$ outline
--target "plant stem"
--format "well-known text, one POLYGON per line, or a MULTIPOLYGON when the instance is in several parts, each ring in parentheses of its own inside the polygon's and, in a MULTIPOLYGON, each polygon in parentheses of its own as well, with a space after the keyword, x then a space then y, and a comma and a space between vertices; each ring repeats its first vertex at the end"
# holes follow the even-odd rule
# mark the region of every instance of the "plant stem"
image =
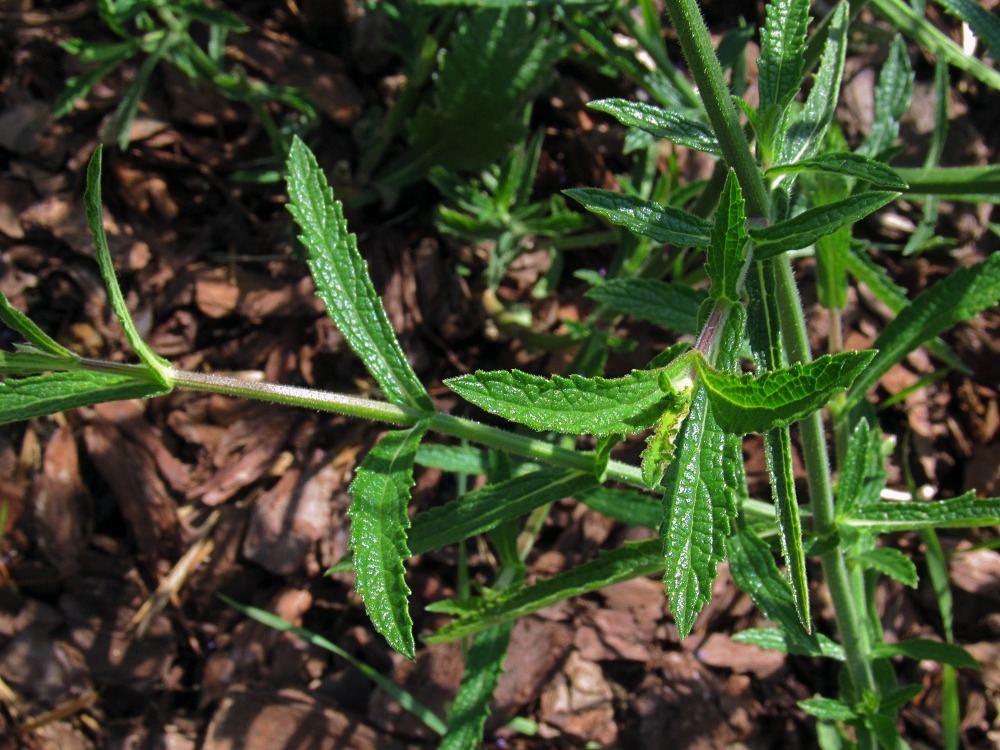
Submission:
MULTIPOLYGON (((871 666, 872 648, 868 631, 857 605, 857 592, 853 591, 849 570, 841 546, 829 549, 820 555, 823 572, 830 594, 849 672, 858 698, 862 692, 877 693, 877 688, 871 666)), ((819 538, 828 538, 836 532, 835 508, 824 428, 820 411, 815 411, 798 423, 801 435, 804 462, 806 466, 814 530, 819 538)), ((804 324, 804 316, 788 255, 784 254, 775 262, 778 302, 784 344, 791 363, 807 362, 812 359, 804 324)))
MULTIPOLYGON (((686 59, 701 93, 707 114, 726 160, 735 173, 746 201, 748 218, 772 219, 770 195, 758 166, 754 160, 727 87, 706 26, 695 0, 666 0, 665 4, 678 35, 686 59)), ((871 666, 871 644, 868 632, 858 610, 844 554, 838 546, 820 555, 824 575, 834 606, 838 627, 845 651, 847 667, 858 695, 866 692, 877 693, 877 688, 871 666)), ((832 535, 836 529, 835 511, 825 435, 821 416, 818 411, 799 422, 807 471, 814 528, 821 538, 832 535)), ((812 359, 805 328, 805 319, 787 252, 776 262, 777 290, 783 340, 791 363, 807 362, 812 359)))
MULTIPOLYGON (((308 388, 253 381, 215 374, 170 369, 167 375, 173 386, 300 407, 309 408, 401 426, 410 426, 429 416, 423 411, 413 407, 399 406, 388 402, 308 388)), ((458 438, 554 466, 591 473, 596 471, 594 453, 572 450, 558 446, 539 438, 518 434, 456 416, 435 412, 430 418, 429 427, 432 431, 458 438)), ((147 366, 88 359, 81 359, 80 366, 85 369, 119 373, 142 379, 150 379, 147 366)), ((612 459, 607 466, 606 479, 645 489, 640 468, 612 459)))
POLYGON ((738 178, 746 202, 748 218, 770 218, 770 197, 739 121, 738 115, 696 0, 666 0, 666 6, 692 75, 698 85, 705 109, 719 143, 723 156, 738 178))

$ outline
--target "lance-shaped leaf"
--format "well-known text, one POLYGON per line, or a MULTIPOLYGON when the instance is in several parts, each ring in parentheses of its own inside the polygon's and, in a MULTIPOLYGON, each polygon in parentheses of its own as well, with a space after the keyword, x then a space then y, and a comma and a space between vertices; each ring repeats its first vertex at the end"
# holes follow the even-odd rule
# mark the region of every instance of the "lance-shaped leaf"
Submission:
POLYGON ((695 389, 690 412, 681 429, 676 456, 669 466, 663 479, 665 516, 661 533, 664 538, 665 571, 664 580, 674 618, 682 639, 689 634, 698 612, 709 601, 718 563, 724 559, 730 519, 737 513, 737 500, 732 488, 727 486, 723 465, 728 460, 726 434, 712 416, 707 392, 702 385, 695 389))
POLYGON ((744 250, 746 243, 744 200, 734 172, 730 169, 717 208, 706 259, 706 270, 711 281, 710 295, 712 299, 724 299, 733 302, 740 302, 743 271, 745 265, 744 250))
MULTIPOLYGON (((744 522, 738 519, 735 532, 727 539, 727 550, 731 573, 738 586, 749 595, 751 599, 764 615, 781 626, 780 645, 775 643, 774 648, 792 653, 814 655, 822 655, 820 639, 805 627, 801 619, 801 612, 788 579, 780 574, 770 547, 744 522)), ((774 631, 769 631, 769 635, 774 635, 774 631)))
POLYGON ((10 303, 6 296, 0 293, 0 321, 19 333, 37 350, 55 357, 70 360, 78 359, 77 355, 61 345, 49 336, 24 314, 10 303))
POLYGON ((409 535, 409 546, 412 554, 417 555, 492 530, 505 522, 521 518, 536 508, 569 497, 596 489, 598 485, 592 474, 553 468, 545 468, 467 493, 443 505, 432 508, 415 516, 409 535))
POLYGON ((906 44, 901 36, 896 36, 891 44, 887 58, 881 69, 875 92, 875 104, 874 117, 871 131, 857 151, 868 156, 876 156, 892 146, 899 131, 899 121, 908 110, 913 88, 914 72, 910 63, 906 44))
POLYGON ((552 431, 570 434, 602 435, 636 433, 651 426, 666 409, 675 404, 680 396, 673 390, 663 390, 662 371, 638 370, 617 379, 554 376, 550 379, 513 370, 507 371, 478 372, 446 380, 445 384, 460 396, 488 412, 539 431, 552 431))
POLYGON ((986 46, 991 57, 995 59, 1000 59, 1000 19, 988 11, 979 3, 972 0, 936 0, 939 4, 945 7, 951 13, 957 16, 971 28, 973 32, 986 46))
POLYGON ((860 552, 850 557, 850 562, 863 568, 877 571, 912 588, 916 588, 919 581, 918 573, 915 565, 910 558, 898 549, 887 547, 881 547, 860 552))
POLYGON ((641 129, 658 138, 662 138, 686 147, 719 156, 721 152, 713 132, 705 125, 675 112, 643 102, 635 102, 622 99, 605 99, 591 102, 588 106, 611 115, 624 125, 641 129))
POLYGON ((712 225, 689 212, 636 197, 594 188, 573 188, 562 192, 577 201, 590 211, 617 225, 623 226, 636 234, 647 237, 661 243, 670 243, 681 246, 707 247, 712 225))
POLYGON ((639 542, 628 542, 613 550, 599 552, 597 558, 552 577, 529 586, 525 585, 475 602, 468 606, 460 602, 437 602, 427 607, 430 611, 460 614, 459 618, 424 639, 428 643, 441 643, 474 634, 532 613, 562 600, 588 593, 614 584, 655 573, 663 567, 662 544, 658 538, 639 542))
POLYGON ((704 385, 712 404, 712 412, 723 429, 739 434, 754 432, 763 433, 777 426, 789 424, 824 406, 834 394, 846 389, 875 356, 875 351, 862 350, 825 355, 809 363, 799 363, 788 368, 763 373, 759 376, 749 373, 742 375, 718 371, 708 365, 703 358, 695 358, 700 380, 704 385))
POLYGON ((836 152, 823 154, 791 163, 775 165, 765 170, 765 175, 769 177, 782 174, 812 172, 844 175, 866 181, 879 188, 900 191, 905 190, 909 187, 897 172, 883 163, 869 158, 861 154, 846 152, 836 152))
POLYGON ((151 378, 138 378, 117 373, 76 370, 63 372, 54 372, 34 377, 0 380, 0 424, 24 420, 109 401, 149 398, 170 392, 171 387, 151 378))
POLYGON ((684 399, 664 410, 657 422, 656 428, 650 435, 641 456, 642 477, 647 486, 653 488, 661 482, 668 466, 674 457, 676 447, 675 442, 680 429, 689 412, 689 401, 684 399))
POLYGON ((95 242, 96 258, 107 290, 110 303, 123 328, 130 345, 149 370, 152 377, 169 390, 171 368, 170 363, 156 355, 145 343, 134 324, 118 283, 103 223, 103 214, 101 192, 102 154, 103 146, 98 146, 88 165, 84 200, 88 226, 95 242))
POLYGON ((945 528, 968 528, 980 526, 992 526, 1000 524, 1000 498, 978 499, 972 491, 955 498, 932 502, 879 502, 856 508, 841 518, 840 522, 865 531, 878 534, 920 529, 945 528))
MULTIPOLYGON (((800 623, 807 632, 811 630, 807 579, 800 518, 794 479, 790 434, 787 426, 778 426, 764 432, 764 446, 776 517, 779 527, 782 553, 786 563, 787 577, 800 623)), ((748 307, 748 331, 752 354, 759 372, 773 372, 784 360, 779 322, 780 315, 775 292, 774 261, 766 260, 755 263, 747 278, 747 287, 750 301, 748 307)))
POLYGON ((765 26, 761 34, 761 54, 758 60, 760 110, 765 110, 773 106, 784 108, 789 104, 799 90, 802 80, 805 41, 809 22, 809 0, 775 0, 768 4, 765 26))
POLYGON ((822 56, 807 100, 803 108, 789 125, 781 149, 780 162, 793 162, 809 156, 821 146, 825 134, 833 118, 841 86, 846 54, 849 19, 848 3, 840 2, 832 15, 822 56))
POLYGON ((288 157, 288 177, 289 209, 302 231, 300 239, 310 252, 309 264, 317 286, 317 294, 325 301, 328 313, 353 350, 361 359, 388 399, 395 404, 414 406, 428 412, 434 408, 422 384, 407 361, 391 327, 386 313, 369 277, 366 264, 358 251, 355 234, 348 233, 340 202, 336 201, 323 173, 308 147, 296 136, 288 157))
POLYGON ((959 322, 973 317, 979 312, 1000 302, 1000 253, 995 252, 985 260, 972 266, 957 269, 919 295, 892 320, 888 323, 874 344, 878 352, 871 364, 853 384, 848 400, 851 405, 859 401, 887 370, 919 345, 959 322))
POLYGON ((501 677, 514 623, 505 623, 490 630, 477 634, 465 655, 465 665, 459 690, 448 714, 447 730, 437 750, 469 750, 482 746, 484 727, 492 706, 494 692, 501 677))
POLYGON ((350 487, 352 501, 349 510, 352 525, 350 545, 353 555, 357 589, 362 598, 371 621, 392 647, 408 658, 414 659, 415 647, 407 600, 410 592, 404 578, 404 563, 410 555, 406 542, 406 531, 410 524, 407 508, 413 483, 412 471, 417 448, 426 428, 426 422, 420 422, 411 429, 388 432, 363 460, 350 487))
POLYGON ((758 260, 770 258, 786 251, 808 247, 821 237, 856 222, 897 198, 900 193, 887 191, 872 191, 857 194, 836 202, 811 208, 789 219, 761 228, 750 228, 749 233, 755 244, 754 258, 758 260))
POLYGON ((610 279, 587 290, 586 297, 607 306, 617 313, 624 314, 668 328, 679 334, 695 334, 698 330, 698 310, 707 297, 705 292, 683 284, 666 282, 655 279, 610 279))

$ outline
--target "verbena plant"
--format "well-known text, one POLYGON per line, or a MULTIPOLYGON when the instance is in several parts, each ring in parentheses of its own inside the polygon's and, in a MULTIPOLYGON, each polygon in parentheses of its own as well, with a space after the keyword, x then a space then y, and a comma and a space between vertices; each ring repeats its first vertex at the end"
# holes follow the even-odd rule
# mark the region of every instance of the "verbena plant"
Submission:
POLYGON ((296 138, 287 159, 289 207, 298 225, 316 285, 332 319, 383 392, 380 400, 174 369, 143 343, 119 290, 101 219, 101 149, 88 166, 85 206, 109 298, 140 364, 123 364, 83 358, 66 349, 3 298, 0 318, 27 341, 0 358, 0 396, 0 422, 22 420, 110 400, 159 396, 179 387, 256 398, 380 421, 393 427, 364 458, 351 485, 351 559, 346 560, 375 628, 405 657, 416 654, 404 575, 407 558, 487 533, 496 548, 499 567, 494 585, 480 595, 431 605, 454 618, 425 642, 472 637, 460 692, 445 723, 423 714, 448 749, 478 746, 516 618, 568 597, 660 571, 679 634, 685 638, 709 597, 718 564, 727 559, 733 577, 775 627, 740 632, 736 638, 766 648, 842 662, 841 692, 800 702, 817 719, 825 747, 902 748, 897 711, 922 688, 897 685, 890 657, 939 660, 950 668, 976 666, 968 653, 951 643, 921 640, 884 643, 873 594, 881 574, 915 586, 917 568, 901 551, 876 543, 880 534, 917 529, 929 544, 934 577, 943 577, 936 530, 1000 524, 1000 498, 977 499, 973 493, 934 502, 884 500, 886 445, 867 394, 885 372, 922 344, 955 366, 962 366, 937 335, 1000 301, 1000 253, 952 273, 910 301, 892 284, 851 228, 905 191, 913 195, 999 195, 992 170, 892 170, 886 165, 913 80, 902 42, 894 42, 879 81, 872 135, 853 152, 836 144, 833 117, 847 48, 849 6, 840 2, 809 38, 808 0, 773 0, 762 35, 758 106, 733 99, 695 0, 666 1, 699 93, 702 115, 617 99, 594 104, 626 125, 720 157, 720 178, 706 184, 698 205, 716 205, 711 218, 644 196, 586 188, 565 191, 591 212, 646 239, 702 252, 708 293, 642 275, 645 265, 596 282, 590 296, 612 311, 665 320, 695 333, 693 343, 670 346, 645 368, 614 379, 579 374, 545 377, 514 371, 479 372, 445 381, 454 392, 487 411, 538 432, 534 435, 507 431, 438 411, 395 338, 338 203, 309 148, 296 138), (534 528, 547 505, 569 496, 627 523, 659 529, 657 539, 627 543, 550 579, 526 585, 521 518, 534 528), (485 472, 481 449, 426 442, 433 433, 526 459, 491 473, 491 484, 410 518, 407 508, 417 462, 471 475, 485 472), (850 275, 866 284, 897 312, 868 351, 843 351, 839 326, 850 275), (828 354, 812 356, 789 253, 810 250, 815 254, 818 296, 833 321, 828 354), (806 555, 818 557, 835 613, 839 643, 812 630, 806 555), (740 449, 747 433, 763 434, 772 494, 769 502, 749 497, 740 449), (808 478, 808 506, 800 508, 792 475, 792 425, 796 427, 808 478), (616 460, 611 453, 624 436, 649 432, 640 466, 616 460), (566 437, 592 436, 594 450, 567 448, 566 437), (822 410, 827 407, 835 441, 827 445, 822 410), (816 66, 808 96, 798 97, 813 62, 816 66), (753 371, 744 373, 744 351, 753 371))

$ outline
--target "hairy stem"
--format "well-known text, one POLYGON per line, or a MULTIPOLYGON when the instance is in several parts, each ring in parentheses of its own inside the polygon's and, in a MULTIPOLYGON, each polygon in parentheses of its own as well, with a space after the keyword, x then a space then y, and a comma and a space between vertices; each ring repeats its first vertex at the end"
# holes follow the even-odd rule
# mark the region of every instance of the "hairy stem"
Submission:
MULTIPOLYGON (((699 8, 695 0, 666 0, 665 4, 678 35, 685 57, 702 96, 707 114, 726 160, 735 173, 743 193, 749 218, 771 219, 771 199, 760 170, 752 155, 699 8)), ((843 551, 834 547, 820 556, 824 575, 834 604, 838 628, 845 651, 847 666, 857 693, 878 692, 871 666, 871 645, 869 635, 856 604, 856 599, 843 551)), ((815 412, 800 423, 815 531, 822 537, 833 534, 836 528, 835 511, 826 441, 820 412, 815 412)), ((776 264, 778 302, 781 318, 782 337, 791 363, 811 361, 812 357, 805 330, 805 319, 789 260, 786 253, 776 264)))
MULTIPOLYGON (((308 388, 261 382, 214 374, 170 369, 167 376, 174 387, 217 393, 324 411, 401 426, 411 426, 428 417, 427 413, 415 407, 400 406, 388 402, 308 388)), ((595 454, 560 447, 539 438, 518 434, 463 418, 436 412, 430 416, 429 428, 433 431, 555 466, 586 472, 596 472, 595 454)), ((146 366, 109 362, 101 360, 81 359, 80 366, 85 369, 119 373, 147 380, 150 374, 146 366)), ((606 478, 636 487, 645 487, 639 468, 620 461, 609 461, 606 478)))

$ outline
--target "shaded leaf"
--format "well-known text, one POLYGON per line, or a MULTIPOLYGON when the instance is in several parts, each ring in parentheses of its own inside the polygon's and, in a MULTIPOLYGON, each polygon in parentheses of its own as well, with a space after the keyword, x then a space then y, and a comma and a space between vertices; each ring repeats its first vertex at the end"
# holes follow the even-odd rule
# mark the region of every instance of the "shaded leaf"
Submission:
POLYGON ((520 518, 538 507, 596 489, 597 483, 591 474, 552 468, 544 468, 466 493, 443 505, 434 507, 415 516, 409 535, 409 546, 412 555, 421 554, 493 529, 505 522, 520 518))
POLYGON ((986 46, 991 57, 995 59, 1000 59, 1000 21, 978 3, 971 0, 936 0, 939 4, 946 8, 952 14, 957 16, 971 28, 973 32, 986 46))
POLYGON ((814 645, 788 638, 784 629, 780 627, 749 629, 735 633, 732 637, 734 641, 755 645, 761 648, 795 655, 827 658, 843 662, 846 658, 842 646, 823 634, 815 634, 816 641, 814 645))
POLYGON ((765 170, 765 175, 769 177, 776 175, 794 173, 815 172, 845 175, 869 182, 875 187, 897 191, 904 191, 909 187, 895 170, 880 162, 859 154, 847 152, 831 152, 800 160, 792 163, 775 165, 765 170))
POLYGON ((711 224, 693 214, 669 206, 665 206, 633 196, 595 188, 574 188, 563 191, 565 195, 579 202, 586 208, 613 223, 625 227, 634 233, 662 243, 671 243, 682 246, 705 247, 709 244, 711 224))
POLYGON ((588 298, 607 306, 616 312, 668 328, 680 334, 694 334, 698 332, 698 312, 707 295, 704 291, 692 288, 688 285, 651 279, 611 279, 596 285, 585 293, 588 298))
POLYGON ((912 588, 916 588, 919 578, 916 567, 912 561, 904 553, 897 549, 886 547, 882 547, 864 551, 850 557, 851 562, 866 568, 883 574, 912 588))
POLYGON ((913 88, 914 74, 903 37, 897 35, 891 44, 888 56, 879 73, 879 79, 875 91, 875 107, 872 128, 862 145, 857 149, 858 153, 873 157, 883 152, 892 146, 898 134, 900 120, 908 110, 913 88))
POLYGON ((457 602, 439 602, 428 607, 431 611, 457 613, 462 611, 462 616, 424 639, 428 643, 445 642, 477 633, 505 622, 509 622, 565 599, 587 593, 614 584, 655 573, 663 567, 662 543, 658 538, 639 542, 628 542, 613 550, 599 552, 596 559, 530 586, 524 586, 466 604, 457 602))
POLYGON ((60 358, 71 359, 77 359, 77 355, 57 342, 42 330, 22 312, 10 304, 6 296, 0 293, 0 319, 5 325, 21 334, 33 347, 40 351, 60 358))
POLYGON ((475 750, 482 745, 484 727, 491 710, 494 693, 501 677, 514 623, 505 623, 477 634, 465 654, 465 666, 457 695, 448 715, 448 729, 439 746, 439 750, 475 750))
POLYGON ((894 656, 904 656, 918 660, 930 660, 960 668, 966 668, 976 670, 982 669, 979 663, 967 650, 954 644, 925 639, 910 639, 893 643, 877 643, 873 650, 875 658, 888 658, 894 656))
POLYGON ((995 252, 985 260, 972 266, 959 268, 920 294, 893 319, 884 328, 872 347, 879 351, 869 366, 854 383, 848 397, 849 405, 858 402, 887 370, 918 346, 959 322, 973 317, 981 311, 997 304, 1000 299, 1000 253, 995 252))
POLYGON ((749 233, 755 244, 755 259, 760 260, 773 257, 783 252, 808 247, 821 237, 843 227, 854 223, 896 199, 900 193, 887 191, 871 191, 857 194, 836 202, 811 208, 789 219, 761 228, 750 228, 749 233))

